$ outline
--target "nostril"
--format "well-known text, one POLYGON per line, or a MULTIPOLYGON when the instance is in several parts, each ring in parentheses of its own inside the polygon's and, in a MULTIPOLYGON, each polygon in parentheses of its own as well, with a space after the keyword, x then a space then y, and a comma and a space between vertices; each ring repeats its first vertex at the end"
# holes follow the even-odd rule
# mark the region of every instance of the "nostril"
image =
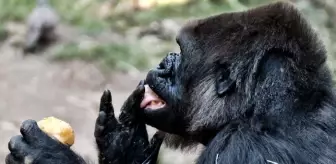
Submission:
POLYGON ((158 66, 157 65, 156 71, 158 74, 158 76, 172 76, 173 74, 174 69, 179 62, 180 56, 180 54, 179 53, 169 52, 166 57, 162 60, 158 66))
POLYGON ((158 66, 158 69, 166 69, 165 66, 165 62, 161 62, 158 66))
POLYGON ((169 54, 168 52, 168 56, 176 56, 180 54, 174 52, 170 52, 169 54))

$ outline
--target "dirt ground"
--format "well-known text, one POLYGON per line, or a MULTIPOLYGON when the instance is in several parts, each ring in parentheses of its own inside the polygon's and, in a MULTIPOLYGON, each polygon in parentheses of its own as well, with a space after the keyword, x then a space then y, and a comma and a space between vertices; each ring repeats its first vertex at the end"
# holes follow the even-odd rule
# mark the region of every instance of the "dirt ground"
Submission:
MULTIPOLYGON (((19 134, 19 127, 22 121, 29 119, 39 120, 48 116, 54 116, 69 122, 75 130, 76 138, 73 149, 80 154, 92 160, 96 160, 96 154, 93 136, 94 124, 97 114, 99 99, 104 89, 111 89, 113 96, 113 102, 118 116, 118 110, 124 101, 134 88, 140 79, 144 78, 145 73, 139 73, 135 75, 112 74, 107 76, 102 74, 94 65, 81 62, 57 63, 52 63, 43 56, 31 56, 23 57, 19 50, 12 48, 5 43, 0 44, 0 128, 0 163, 3 163, 5 157, 8 152, 7 144, 11 136, 19 134)), ((194 152, 184 153, 163 148, 161 153, 163 154, 162 163, 167 164, 171 163, 178 164, 193 163, 194 159, 198 154, 194 152)), ((150 128, 148 133, 153 134, 154 129, 150 128)))

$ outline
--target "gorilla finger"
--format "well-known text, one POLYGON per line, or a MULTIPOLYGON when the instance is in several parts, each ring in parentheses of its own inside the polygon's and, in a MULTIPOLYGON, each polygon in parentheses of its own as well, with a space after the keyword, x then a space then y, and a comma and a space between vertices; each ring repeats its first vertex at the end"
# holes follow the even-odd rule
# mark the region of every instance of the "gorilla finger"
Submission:
POLYGON ((135 97, 139 98, 139 96, 141 100, 141 96, 142 97, 145 90, 144 83, 145 82, 140 82, 140 86, 139 84, 137 87, 132 93, 130 97, 136 98, 135 97))
POLYGON ((8 154, 5 159, 5 163, 8 164, 19 164, 23 163, 22 160, 23 159, 18 159, 13 156, 12 154, 8 154))
POLYGON ((129 114, 130 113, 124 113, 126 112, 122 111, 119 116, 119 120, 123 125, 125 122, 126 121, 131 117, 129 114))
POLYGON ((112 103, 112 98, 111 94, 109 90, 105 90, 101 99, 100 107, 100 111, 98 117, 96 121, 96 125, 97 124, 101 125, 106 126, 105 124, 110 123, 117 124, 117 121, 114 114, 114 109, 112 103))
POLYGON ((140 110, 140 104, 143 99, 145 90, 144 84, 145 83, 140 82, 140 85, 138 85, 137 89, 135 89, 132 93, 127 99, 123 105, 121 109, 121 113, 119 116, 119 120, 122 124, 129 125, 130 125, 135 118, 138 112, 139 114, 140 110))
POLYGON ((124 113, 126 112, 122 111, 119 117, 119 119, 120 123, 124 125, 129 126, 133 123, 135 118, 134 115, 128 114, 130 113, 124 113))
POLYGON ((104 128, 103 126, 96 125, 94 133, 95 138, 99 138, 103 136, 104 128))
POLYGON ((11 152, 15 152, 18 148, 19 146, 17 145, 21 145, 24 141, 22 136, 21 135, 17 135, 17 136, 12 137, 9 142, 8 144, 8 148, 10 151, 11 152))
POLYGON ((96 138, 100 137, 105 134, 103 133, 106 131, 112 131, 117 127, 118 123, 115 117, 113 116, 107 117, 106 113, 102 111, 100 112, 99 113, 98 118, 96 120, 95 129, 94 134, 96 138))
POLYGON ((105 125, 106 121, 106 116, 105 112, 99 112, 98 118, 96 120, 95 129, 94 136, 97 137, 101 136, 101 134, 104 130, 105 125))
POLYGON ((155 145, 162 144, 163 141, 165 136, 165 133, 161 131, 159 131, 155 133, 152 138, 150 142, 150 147, 154 147, 153 146, 155 147, 155 145))
POLYGON ((105 90, 101 98, 100 105, 100 111, 102 111, 106 113, 107 115, 111 115, 114 116, 114 109, 112 103, 112 99, 111 92, 109 90, 105 90))
POLYGON ((160 148, 163 142, 165 135, 165 133, 161 131, 157 131, 159 132, 156 132, 153 136, 150 141, 149 147, 149 151, 151 152, 155 151, 159 151, 160 148))
POLYGON ((163 142, 164 137, 164 133, 159 131, 160 132, 156 132, 156 133, 153 137, 150 142, 150 144, 149 148, 145 151, 149 153, 149 155, 143 163, 144 164, 153 164, 157 163, 157 160, 160 148, 163 142))
POLYGON ((137 88, 140 86, 144 86, 145 85, 145 81, 143 80, 141 80, 137 86, 137 88))
POLYGON ((121 111, 125 111, 127 113, 132 112, 133 114, 133 111, 138 109, 140 108, 140 104, 143 99, 144 95, 145 89, 144 85, 139 85, 136 90, 135 89, 129 97, 128 97, 123 106, 121 110, 121 111))
MULTIPOLYGON (((49 139, 48 135, 41 130, 38 126, 36 121, 32 120, 25 120, 22 124, 20 130, 21 133, 24 139, 28 144, 31 143, 43 140, 49 140, 49 139)), ((40 143, 42 142, 37 142, 40 143)))
POLYGON ((100 111, 96 120, 96 125, 104 125, 106 123, 107 119, 105 118, 107 118, 106 113, 101 111, 101 113, 100 111))
POLYGON ((22 136, 20 135, 18 135, 11 138, 8 144, 8 148, 13 156, 17 158, 18 159, 22 159, 27 155, 30 150, 30 149, 27 144, 24 140, 22 136))

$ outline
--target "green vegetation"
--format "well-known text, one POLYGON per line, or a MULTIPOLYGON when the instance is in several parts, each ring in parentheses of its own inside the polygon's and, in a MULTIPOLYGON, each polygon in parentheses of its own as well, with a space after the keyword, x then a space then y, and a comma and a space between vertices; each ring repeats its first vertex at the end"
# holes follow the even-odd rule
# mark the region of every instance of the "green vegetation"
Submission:
MULTIPOLYGON (((97 34, 105 30, 111 30, 123 34, 133 27, 145 26, 154 21, 165 19, 199 17, 213 14, 221 12, 225 10, 235 10, 230 5, 222 0, 221 5, 207 1, 195 1, 185 5, 173 5, 162 7, 158 7, 143 11, 132 11, 126 10, 122 12, 114 13, 104 19, 98 17, 98 11, 104 1, 88 0, 79 0, 75 1, 63 0, 49 0, 52 5, 60 15, 63 23, 73 26, 88 35, 97 34)), ((173 48, 172 42, 160 41, 155 47, 160 46, 161 50, 151 51, 150 49, 145 51, 138 45, 142 45, 136 41, 136 45, 129 43, 122 44, 110 43, 106 43, 87 49, 88 48, 80 49, 77 43, 73 43, 63 46, 56 53, 55 59, 60 60, 70 60, 79 59, 101 63, 105 66, 110 68, 123 70, 131 67, 135 67, 139 69, 148 68, 153 60, 157 60, 167 53, 169 49, 173 48)), ((20 22, 24 22, 27 16, 35 6, 35 0, 0 0, 0 22, 13 21, 20 22)), ((6 36, 6 32, 0 25, 0 39, 6 36)))
POLYGON ((30 12, 33 7, 35 3, 35 0, 27 0, 23 1, 19 0, 0 0, 0 22, 3 22, 9 20, 16 21, 20 21, 24 20, 26 15, 30 12))
MULTIPOLYGON (((84 1, 78 0, 76 2, 67 0, 50 0, 50 3, 55 7, 57 11, 60 15, 63 21, 70 24, 75 25, 79 27, 87 28, 89 30, 93 29, 94 30, 101 30, 105 27, 104 21, 98 21, 94 13, 94 8, 98 5, 98 1, 89 1, 89 3, 84 4, 84 1)), ((32 10, 35 6, 36 0, 0 0, 0 22, 12 21, 16 21, 20 22, 25 20, 27 16, 32 10)))
MULTIPOLYGON (((135 27, 147 27, 151 22, 164 19, 187 19, 208 16, 224 12, 235 11, 246 9, 246 6, 254 6, 276 0, 190 0, 189 4, 181 5, 172 5, 157 7, 148 10, 140 11, 134 11, 130 9, 133 7, 126 7, 125 9, 114 11, 115 3, 110 7, 111 13, 102 19, 98 15, 102 5, 110 0, 77 0, 73 1, 67 0, 49 0, 60 15, 63 23, 74 27, 81 31, 85 35, 93 36, 103 31, 109 31, 116 32, 127 37, 129 30, 135 27)), ((155 45, 149 45, 156 48, 160 46, 160 50, 152 50, 152 48, 140 49, 144 46, 133 39, 133 41, 125 41, 124 44, 117 43, 105 43, 91 49, 79 49, 77 44, 73 43, 65 46, 56 54, 58 59, 66 60, 79 59, 90 61, 96 61, 112 68, 120 69, 125 69, 131 66, 138 68, 145 68, 151 65, 152 62, 174 48, 174 42, 170 41, 159 40, 155 45)), ((335 23, 330 25, 331 20, 336 20, 336 13, 332 4, 324 5, 323 1, 295 0, 296 5, 303 10, 304 14, 312 23, 322 36, 323 41, 324 41, 329 52, 329 64, 336 73, 336 67, 332 66, 336 58, 335 40, 336 36, 334 32, 336 28, 335 23)), ((23 22, 35 5, 35 0, 0 0, 0 22, 13 21, 23 22)), ((0 40, 6 38, 8 34, 2 25, 0 25, 0 40)), ((120 4, 131 0, 118 0, 120 4)), ((330 1, 329 3, 335 3, 330 1)))
MULTIPOLYGON (((131 26, 147 24, 156 20, 167 18, 177 17, 182 18, 199 17, 225 11, 240 10, 236 7, 242 7, 241 3, 237 3, 237 0, 217 0, 216 3, 212 3, 207 0, 193 1, 185 5, 171 5, 162 7, 158 7, 145 11, 139 11, 135 13, 125 10, 124 12, 112 14, 108 19, 99 19, 97 14, 103 1, 89 0, 79 0, 75 1, 63 0, 50 0, 50 2, 56 9, 59 14, 60 14, 63 21, 72 25, 91 31, 91 30, 96 31, 102 30, 111 27, 121 25, 131 26)), ((0 22, 11 21, 24 21, 26 17, 35 6, 35 0, 0 0, 0 22)), ((121 27, 125 29, 125 26, 121 27)))
POLYGON ((131 26, 145 25, 154 21, 161 20, 167 18, 185 18, 185 19, 193 17, 200 17, 214 14, 219 13, 224 11, 228 11, 235 10, 226 4, 219 5, 207 2, 208 1, 201 1, 183 5, 171 5, 160 7, 154 8, 150 10, 142 11, 135 13, 137 14, 122 13, 112 16, 108 18, 109 22, 123 22, 121 23, 112 25, 115 27, 121 25, 119 28, 123 28, 131 26))
POLYGON ((8 35, 8 32, 6 31, 4 26, 2 25, 0 25, 0 42, 6 39, 8 35))
POLYGON ((143 50, 139 47, 135 47, 131 49, 130 47, 125 45, 117 44, 108 45, 108 44, 92 46, 91 48, 82 48, 78 45, 73 43, 63 46, 57 53, 55 57, 56 60, 68 60, 81 59, 87 61, 94 61, 100 63, 109 68, 114 68, 118 70, 126 70, 131 67, 135 67, 140 69, 147 68, 149 60, 147 55, 142 54, 143 50))

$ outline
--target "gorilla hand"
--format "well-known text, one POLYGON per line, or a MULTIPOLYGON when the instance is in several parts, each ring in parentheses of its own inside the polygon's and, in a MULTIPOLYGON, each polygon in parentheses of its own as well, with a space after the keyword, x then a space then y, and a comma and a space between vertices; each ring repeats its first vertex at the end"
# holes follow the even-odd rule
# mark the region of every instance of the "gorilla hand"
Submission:
POLYGON ((22 123, 20 131, 22 135, 12 137, 8 145, 10 153, 6 158, 6 164, 23 164, 21 163, 30 164, 60 164, 58 163, 67 164, 83 164, 86 162, 74 152, 67 146, 58 141, 51 138, 45 133, 41 131, 36 122, 32 120, 27 120, 22 123))
POLYGON ((101 99, 99 116, 96 121, 95 135, 99 153, 99 163, 102 164, 108 163, 110 164, 129 163, 156 164, 158 153, 163 140, 163 134, 159 133, 154 135, 150 144, 148 141, 148 137, 145 124, 141 118, 141 114, 140 103, 142 99, 144 91, 143 83, 140 83, 136 90, 131 95, 126 101, 123 106, 119 117, 120 123, 117 120, 114 115, 114 110, 111 101, 112 100, 110 91, 105 91, 101 99))

